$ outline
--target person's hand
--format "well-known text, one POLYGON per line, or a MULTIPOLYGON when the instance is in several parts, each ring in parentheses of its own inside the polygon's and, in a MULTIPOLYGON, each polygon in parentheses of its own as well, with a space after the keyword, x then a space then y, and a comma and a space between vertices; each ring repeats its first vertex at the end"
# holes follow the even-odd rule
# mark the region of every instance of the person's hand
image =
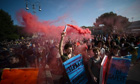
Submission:
POLYGON ((96 77, 92 75, 92 78, 94 82, 97 82, 97 78, 96 77))
POLYGON ((66 34, 67 33, 63 31, 61 34, 61 35, 63 38, 66 34))
POLYGON ((95 77, 93 77, 93 79, 96 83, 97 82, 97 78, 95 77))

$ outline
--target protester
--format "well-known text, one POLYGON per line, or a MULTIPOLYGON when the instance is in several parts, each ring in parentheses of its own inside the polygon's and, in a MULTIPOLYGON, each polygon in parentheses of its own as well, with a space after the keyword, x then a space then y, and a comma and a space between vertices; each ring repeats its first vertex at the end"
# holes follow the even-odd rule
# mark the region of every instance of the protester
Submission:
POLYGON ((88 63, 88 69, 91 76, 92 80, 91 79, 92 84, 99 84, 99 76, 100 72, 101 62, 102 61, 101 58, 100 52, 99 48, 94 48, 93 50, 94 56, 91 58, 90 59, 88 63))
POLYGON ((120 53, 120 47, 116 45, 112 47, 111 50, 111 54, 109 55, 119 57, 121 56, 120 53))
POLYGON ((103 47, 103 41, 101 40, 99 40, 97 44, 98 49, 99 48, 101 55, 102 60, 105 54, 105 49, 103 47))
POLYGON ((37 38, 27 38, 15 40, 8 42, 9 41, 4 41, 0 43, 0 69, 7 68, 30 68, 30 67, 34 68, 38 68, 48 64, 51 69, 51 73, 59 73, 57 68, 58 68, 59 68, 62 73, 63 71, 58 65, 62 65, 62 63, 74 56, 73 54, 77 55, 78 54, 82 54, 83 59, 85 68, 89 70, 90 74, 91 75, 94 82, 98 83, 99 79, 100 63, 104 56, 105 55, 107 55, 111 60, 111 56, 124 56, 132 54, 132 61, 134 58, 135 60, 137 55, 137 51, 135 48, 139 43, 140 45, 140 37, 131 36, 127 35, 129 36, 124 35, 124 36, 119 35, 113 36, 115 35, 95 35, 93 40, 92 41, 88 39, 80 40, 72 40, 69 36, 68 42, 63 42, 66 34, 65 32, 62 32, 61 37, 60 44, 59 41, 60 40, 56 39, 46 38, 41 36, 37 38), (97 72, 92 69, 98 69, 97 73, 95 74, 93 74, 93 73, 97 72), (54 65, 56 66, 52 66, 52 64, 54 65), (64 49, 63 47, 64 44, 64 49), (54 67, 58 66, 55 68, 54 67), (57 56, 57 60, 56 58, 57 56))
POLYGON ((61 38, 59 47, 59 51, 61 58, 63 62, 69 59, 73 56, 72 49, 72 44, 70 43, 66 43, 64 47, 65 54, 64 52, 63 54, 63 47, 62 49, 64 37, 65 36, 65 32, 64 31, 61 35, 61 38))

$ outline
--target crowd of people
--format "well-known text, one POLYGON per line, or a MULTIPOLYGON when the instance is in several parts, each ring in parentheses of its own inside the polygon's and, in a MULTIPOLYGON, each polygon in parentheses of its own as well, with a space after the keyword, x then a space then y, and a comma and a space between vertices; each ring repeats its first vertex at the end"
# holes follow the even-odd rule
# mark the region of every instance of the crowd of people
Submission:
MULTIPOLYGON (((73 50, 74 50, 78 47, 83 46, 81 45, 86 44, 85 48, 86 48, 83 52, 83 50, 79 53, 82 53, 84 60, 84 64, 88 73, 87 73, 89 78, 90 75, 89 81, 90 79, 90 83, 95 84, 99 84, 99 78, 101 63, 104 56, 107 55, 109 59, 110 60, 112 56, 119 57, 128 55, 132 54, 132 62, 133 64, 135 60, 136 62, 137 56, 137 47, 140 43, 140 37, 129 36, 121 35, 123 36, 115 35, 106 36, 100 35, 94 36, 94 39, 90 39, 86 40, 84 39, 83 41, 79 41, 73 44, 72 42, 69 42, 65 44, 64 49, 65 52, 63 54, 63 50, 62 47, 63 41, 65 34, 63 31, 62 35, 59 48, 60 54, 63 61, 63 62, 76 55, 73 54, 77 54, 72 51, 73 50)), ((78 50, 80 51, 79 48, 78 50)))
POLYGON ((62 69, 58 70, 53 70, 55 66, 58 66, 58 69, 62 64, 63 62, 78 54, 82 54, 85 67, 87 71, 88 73, 89 71, 89 75, 92 79, 92 83, 93 82, 98 84, 99 80, 99 75, 100 65, 103 58, 106 55, 111 58, 113 56, 118 56, 116 57, 125 56, 130 54, 134 55, 132 57, 132 62, 136 61, 137 55, 137 47, 140 43, 140 38, 139 36, 123 35, 94 35, 94 38, 92 39, 87 39, 83 38, 83 40, 79 40, 73 41, 70 39, 67 40, 67 42, 63 42, 63 41, 65 37, 65 32, 63 32, 61 36, 61 40, 60 41, 56 40, 48 40, 48 39, 44 37, 32 38, 28 38, 16 39, 18 40, 7 42, 9 41, 4 41, 0 43, 0 69, 2 74, 2 69, 7 68, 20 68, 22 67, 27 68, 31 67, 34 68, 45 67, 46 64, 48 64, 54 74, 59 74, 59 72, 63 73, 62 69), (58 64, 54 66, 50 66, 53 64, 58 64))

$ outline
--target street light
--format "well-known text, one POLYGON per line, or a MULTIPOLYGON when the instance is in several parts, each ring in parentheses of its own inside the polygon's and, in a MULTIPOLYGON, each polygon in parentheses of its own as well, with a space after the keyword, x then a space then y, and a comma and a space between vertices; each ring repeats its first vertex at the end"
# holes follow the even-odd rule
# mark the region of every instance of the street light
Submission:
POLYGON ((27 3, 26 6, 26 10, 29 10, 28 5, 27 3))
POLYGON ((134 18, 134 17, 130 18, 132 19, 132 23, 134 18))
POLYGON ((25 0, 26 6, 26 10, 30 10, 29 9, 28 5, 31 5, 33 10, 33 13, 36 13, 35 9, 38 5, 39 8, 39 12, 40 11, 42 10, 40 4, 40 3, 41 2, 37 1, 33 3, 32 4, 29 0, 25 0))
POLYGON ((39 11, 41 11, 41 7, 39 5, 39 11))

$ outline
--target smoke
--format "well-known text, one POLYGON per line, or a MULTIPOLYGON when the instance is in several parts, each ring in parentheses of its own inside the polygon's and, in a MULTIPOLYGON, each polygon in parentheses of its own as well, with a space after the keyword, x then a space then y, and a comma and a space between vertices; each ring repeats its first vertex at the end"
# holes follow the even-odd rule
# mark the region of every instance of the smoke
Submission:
MULTIPOLYGON (((20 23, 25 27, 25 31, 29 33, 36 33, 40 32, 46 34, 46 37, 50 37, 54 39, 60 39, 61 33, 63 30, 65 25, 63 26, 57 26, 53 24, 57 24, 57 22, 60 22, 61 18, 63 21, 63 19, 67 17, 68 16, 60 17, 59 16, 58 20, 50 21, 38 21, 38 20, 37 16, 33 15, 32 14, 22 10, 23 11, 21 11, 16 15, 18 15, 18 19, 19 23, 20 23)), ((79 26, 74 26, 69 24, 69 26, 72 28, 68 28, 67 31, 67 36, 73 39, 74 40, 75 40, 83 35, 84 38, 90 38, 90 36, 91 32, 87 29, 83 29, 78 27, 79 26), (86 34, 88 35, 85 35, 86 34)))
POLYGON ((67 19, 69 15, 67 14, 62 15, 64 16, 60 16, 55 20, 49 21, 49 24, 53 25, 57 25, 57 26, 61 25, 65 25, 66 24, 65 20, 67 19))
MULTIPOLYGON (((62 62, 60 57, 58 48, 61 36, 61 34, 65 27, 65 25, 63 26, 56 26, 59 21, 60 23, 62 18, 63 22, 66 17, 67 19, 67 15, 60 17, 56 20, 52 21, 39 21, 37 16, 33 15, 32 14, 22 10, 17 13, 17 19, 21 25, 22 24, 24 27, 24 29, 26 32, 34 34, 35 33, 41 33, 45 34, 45 37, 39 37, 36 42, 42 45, 47 49, 44 51, 43 52, 47 53, 45 54, 43 60, 46 61, 49 66, 52 74, 58 75, 62 75, 64 71, 64 69, 62 65, 62 62), (45 42, 45 46, 44 44, 45 42), (38 40, 39 39, 41 40, 38 40)), ((84 38, 88 39, 91 38, 91 31, 88 29, 83 29, 79 27, 74 25, 68 24, 68 26, 66 34, 64 41, 64 45, 69 39, 69 38, 73 41, 71 42, 76 42, 83 39, 84 38)), ((82 45, 80 52, 85 51, 85 47, 83 46, 82 45)), ((43 65, 44 68, 45 66, 45 64, 41 64, 43 65)), ((62 25, 64 24, 59 24, 62 25)), ((36 40, 35 38, 34 40, 36 40)), ((86 56, 85 54, 84 56, 86 56)))
POLYGON ((29 33, 39 33, 39 32, 43 33, 47 35, 47 37, 56 37, 56 38, 60 37, 60 33, 63 29, 65 27, 61 26, 56 27, 55 25, 51 25, 52 23, 52 21, 47 21, 39 22, 37 16, 33 15, 32 14, 25 11, 20 11, 18 14, 18 19, 19 23, 20 23, 25 27, 25 31, 29 33), (55 32, 57 29, 57 33, 55 32))
POLYGON ((89 29, 85 29, 85 30, 73 25, 68 24, 68 26, 69 26, 75 29, 81 34, 91 34, 91 31, 89 29))

